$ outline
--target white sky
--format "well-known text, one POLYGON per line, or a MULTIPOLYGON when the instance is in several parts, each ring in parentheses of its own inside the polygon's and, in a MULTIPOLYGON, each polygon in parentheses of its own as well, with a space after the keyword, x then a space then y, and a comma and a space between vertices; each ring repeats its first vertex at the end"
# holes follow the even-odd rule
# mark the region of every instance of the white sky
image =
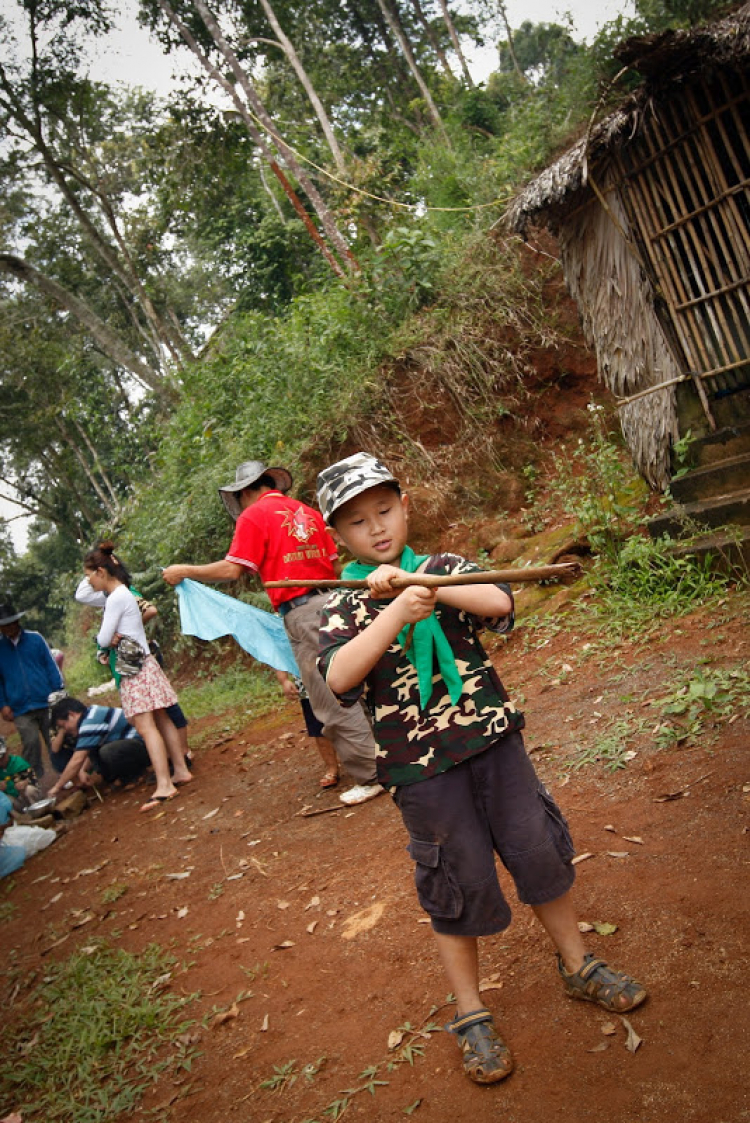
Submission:
MULTIPOLYGON (((135 0, 122 0, 119 9, 120 30, 98 44, 90 59, 90 75, 95 78, 143 86, 164 94, 168 93, 179 74, 194 73, 197 66, 187 49, 165 57, 160 47, 137 22, 135 0)), ((566 12, 571 14, 577 37, 588 41, 602 24, 621 14, 632 14, 631 0, 570 0, 552 3, 547 0, 506 0, 506 9, 511 27, 517 27, 525 20, 536 22, 563 22, 566 12)), ((483 81, 497 66, 497 49, 493 46, 474 52, 468 57, 475 81, 483 81)), ((25 549, 29 519, 20 518, 9 524, 16 550, 21 552, 25 549)), ((20 513, 18 508, 0 498, 0 517, 10 518, 20 513)), ((14 18, 18 10, 13 0, 0 0, 0 13, 14 18)))

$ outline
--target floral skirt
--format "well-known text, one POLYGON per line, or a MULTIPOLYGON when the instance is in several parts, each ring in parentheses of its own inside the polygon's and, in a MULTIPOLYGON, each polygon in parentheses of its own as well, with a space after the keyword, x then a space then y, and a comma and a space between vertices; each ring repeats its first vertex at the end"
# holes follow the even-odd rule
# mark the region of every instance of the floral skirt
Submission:
POLYGON ((120 691, 123 713, 128 720, 139 714, 167 708, 177 703, 178 699, 169 681, 154 657, 149 655, 144 661, 142 668, 136 676, 123 676, 120 683, 120 691))

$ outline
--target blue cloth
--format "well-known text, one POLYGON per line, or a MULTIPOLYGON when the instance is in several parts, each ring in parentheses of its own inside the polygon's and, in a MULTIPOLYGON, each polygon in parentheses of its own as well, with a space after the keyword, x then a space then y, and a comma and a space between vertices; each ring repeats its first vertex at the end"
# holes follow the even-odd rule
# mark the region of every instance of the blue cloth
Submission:
POLYGON ((11 812, 13 805, 11 800, 4 792, 0 791, 0 825, 6 824, 9 820, 11 816, 11 812))
MULTIPOLYGON (((23 847, 2 843, 0 847, 0 878, 10 875, 23 865, 25 860, 25 851, 23 847)), ((6 824, 9 820, 12 807, 12 802, 4 793, 0 791, 0 825, 6 824)))
POLYGON ((21 715, 33 710, 46 709, 50 694, 62 689, 64 685, 60 671, 52 656, 45 639, 37 632, 22 629, 16 645, 7 636, 0 636, 0 707, 10 706, 14 713, 21 715))
POLYGON ((299 672, 283 622, 276 616, 228 596, 190 579, 184 579, 177 587, 182 632, 204 640, 212 640, 231 635, 242 648, 256 659, 276 669, 297 676, 299 672))
POLYGON ((24 864, 26 854, 23 847, 2 843, 0 846, 0 879, 13 873, 24 864))

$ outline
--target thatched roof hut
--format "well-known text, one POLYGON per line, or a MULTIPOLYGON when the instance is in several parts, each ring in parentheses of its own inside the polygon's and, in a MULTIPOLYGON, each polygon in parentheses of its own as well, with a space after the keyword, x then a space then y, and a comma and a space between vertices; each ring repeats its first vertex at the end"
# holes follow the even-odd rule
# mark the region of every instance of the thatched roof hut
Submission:
POLYGON ((557 236, 567 283, 579 306, 587 339, 596 349, 601 378, 620 401, 621 426, 637 466, 652 486, 666 488, 671 476, 671 446, 679 434, 678 399, 691 394, 708 426, 713 428, 712 402, 750 386, 750 139, 750 6, 749 2, 729 16, 706 27, 629 40, 618 48, 618 59, 644 76, 637 90, 517 196, 506 215, 509 228, 526 238, 531 225, 545 226, 557 236))

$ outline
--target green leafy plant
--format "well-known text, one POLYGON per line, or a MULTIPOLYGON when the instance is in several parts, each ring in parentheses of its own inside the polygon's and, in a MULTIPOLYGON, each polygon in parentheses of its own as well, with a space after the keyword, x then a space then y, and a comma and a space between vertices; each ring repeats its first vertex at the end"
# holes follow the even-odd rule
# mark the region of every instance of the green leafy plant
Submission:
POLYGON ((636 738, 645 730, 646 724, 644 720, 634 721, 630 718, 623 718, 616 721, 605 734, 596 737, 592 744, 581 749, 574 759, 572 767, 576 770, 593 763, 600 763, 608 772, 614 772, 625 768, 629 759, 635 754, 631 746, 636 738))
POLYGON ((127 885, 120 883, 114 883, 101 891, 101 900, 103 904, 114 903, 127 893, 128 889, 127 885))
POLYGON ((26 1004, 17 1025, 8 1011, 0 1054, 0 1095, 24 1116, 56 1123, 106 1123, 123 1114, 133 1117, 145 1091, 166 1071, 189 1068, 194 1051, 180 1041, 192 1023, 184 1017, 184 1009, 196 996, 178 997, 166 992, 176 961, 152 944, 136 955, 101 944, 78 952, 62 962, 48 965, 46 974, 26 1004), (60 1025, 65 1026, 64 1041, 60 1036, 60 1025))
POLYGON ((688 682, 675 687, 658 701, 660 721, 656 734, 657 745, 662 748, 683 743, 705 733, 708 726, 715 726, 736 714, 747 716, 750 712, 750 676, 743 670, 706 669, 698 667, 688 682))

